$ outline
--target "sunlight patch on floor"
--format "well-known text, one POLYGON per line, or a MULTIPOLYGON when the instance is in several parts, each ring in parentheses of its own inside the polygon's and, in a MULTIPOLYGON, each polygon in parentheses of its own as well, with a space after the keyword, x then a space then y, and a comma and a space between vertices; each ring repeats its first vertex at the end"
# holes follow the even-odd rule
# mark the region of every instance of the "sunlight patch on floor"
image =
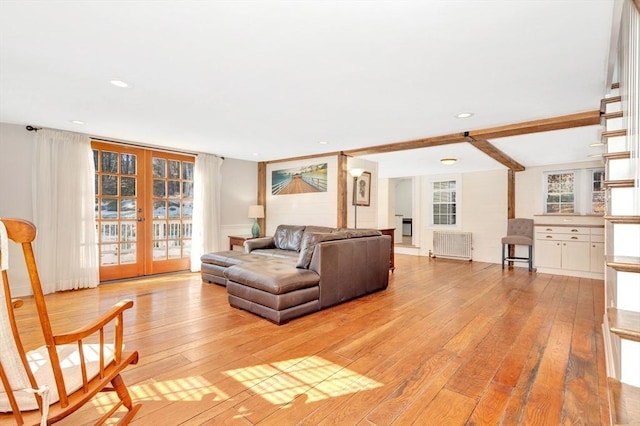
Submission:
POLYGON ((298 395, 306 394, 308 403, 379 387, 383 385, 382 384, 346 368, 317 356, 293 359, 284 361, 229 370, 223 373, 243 384, 246 388, 262 397, 271 403, 277 405, 289 403, 298 395))

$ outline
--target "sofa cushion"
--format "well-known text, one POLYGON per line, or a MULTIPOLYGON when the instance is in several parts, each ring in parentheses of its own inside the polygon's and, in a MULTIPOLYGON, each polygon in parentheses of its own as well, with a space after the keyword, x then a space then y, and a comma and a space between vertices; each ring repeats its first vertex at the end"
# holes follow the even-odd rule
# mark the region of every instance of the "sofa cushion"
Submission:
POLYGON ((276 248, 284 250, 291 250, 297 252, 300 250, 300 245, 305 227, 306 226, 283 225, 279 225, 276 230, 273 237, 276 248))
POLYGON ((258 255, 264 258, 265 256, 270 257, 281 259, 297 259, 298 253, 295 251, 289 250, 285 250, 274 248, 270 249, 256 249, 251 251, 251 255, 258 255))
POLYGON ((271 259, 267 261, 238 265, 227 268, 224 273, 225 276, 228 280, 273 294, 282 294, 301 289, 317 286, 321 277, 318 274, 310 270, 302 270, 293 267, 292 263, 278 259, 271 259))
POLYGON ((308 269, 310 263, 316 246, 319 242, 337 240, 348 238, 347 235, 343 232, 320 233, 310 232, 305 232, 301 245, 300 252, 296 266, 297 268, 308 269))

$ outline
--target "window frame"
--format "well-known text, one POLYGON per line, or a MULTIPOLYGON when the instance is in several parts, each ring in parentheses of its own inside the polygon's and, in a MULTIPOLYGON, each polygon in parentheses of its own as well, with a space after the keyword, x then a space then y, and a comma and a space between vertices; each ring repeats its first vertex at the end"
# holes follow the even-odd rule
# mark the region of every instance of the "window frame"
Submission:
MULTIPOLYGON (((591 168, 579 169, 550 170, 544 172, 542 178, 542 210, 543 214, 554 215, 604 215, 605 206, 603 205, 602 212, 594 211, 594 198, 595 194, 600 193, 604 195, 604 190, 603 183, 605 179, 605 167, 589 167, 591 168), (550 212, 548 208, 550 203, 548 202, 549 190, 549 175, 573 174, 573 212, 561 212, 563 203, 562 198, 562 194, 570 194, 570 192, 558 192, 559 196, 559 211, 550 212), (599 172, 600 176, 599 185, 600 190, 594 190, 594 179, 599 172)), ((564 204, 570 203, 565 200, 564 204)))
MULTIPOLYGON (((461 214, 462 210, 462 180, 460 176, 454 176, 448 175, 446 176, 436 176, 429 180, 429 184, 428 188, 429 194, 429 223, 431 227, 436 228, 459 229, 462 225, 462 218, 461 214), (440 202, 436 201, 434 186, 437 183, 441 183, 443 182, 454 183, 455 202, 440 202), (445 213, 448 215, 453 215, 455 218, 455 223, 435 223, 435 219, 434 208, 436 204, 453 206, 452 211, 445 213)), ((451 190, 448 190, 449 194, 451 194, 451 190)))

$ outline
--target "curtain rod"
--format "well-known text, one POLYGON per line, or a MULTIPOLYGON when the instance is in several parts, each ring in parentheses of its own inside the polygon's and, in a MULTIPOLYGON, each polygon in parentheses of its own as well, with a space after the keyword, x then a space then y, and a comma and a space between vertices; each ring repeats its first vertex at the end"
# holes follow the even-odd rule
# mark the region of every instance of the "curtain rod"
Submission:
MULTIPOLYGON (((134 143, 121 141, 116 141, 88 135, 92 140, 109 143, 111 143, 140 148, 149 149, 153 149, 157 151, 163 151, 172 153, 181 154, 193 155, 197 156, 199 152, 182 151, 161 147, 157 147, 134 143)), ((26 129, 28 131, 32 131, 36 132, 42 129, 41 127, 35 127, 27 124, 26 129)), ((225 157, 215 154, 211 154, 224 160, 225 157)))

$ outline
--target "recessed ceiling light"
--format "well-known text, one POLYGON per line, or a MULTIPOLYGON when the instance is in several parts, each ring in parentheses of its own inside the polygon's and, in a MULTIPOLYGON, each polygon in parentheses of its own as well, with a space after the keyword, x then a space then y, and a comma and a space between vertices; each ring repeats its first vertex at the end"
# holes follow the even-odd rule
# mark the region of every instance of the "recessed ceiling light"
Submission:
POLYGON ((463 112, 458 114, 454 117, 459 118, 468 118, 474 115, 473 113, 469 112, 463 112))
POLYGON ((329 143, 326 141, 319 141, 318 143, 322 145, 326 145, 329 143))
POLYGON ((86 122, 79 120, 71 120, 70 122, 74 124, 81 125, 85 125, 86 123, 86 122))
POLYGON ((111 80, 110 83, 115 86, 117 87, 124 88, 128 88, 129 86, 126 82, 119 80, 111 80))
POLYGON ((253 153, 252 154, 252 155, 257 157, 258 155, 259 157, 259 153, 255 152, 253 153))
POLYGON ((442 164, 447 165, 451 165, 457 162, 457 159, 455 158, 444 158, 440 160, 442 164))
POLYGON ((601 142, 595 142, 590 144, 589 143, 589 147, 597 147, 605 145, 601 142))

